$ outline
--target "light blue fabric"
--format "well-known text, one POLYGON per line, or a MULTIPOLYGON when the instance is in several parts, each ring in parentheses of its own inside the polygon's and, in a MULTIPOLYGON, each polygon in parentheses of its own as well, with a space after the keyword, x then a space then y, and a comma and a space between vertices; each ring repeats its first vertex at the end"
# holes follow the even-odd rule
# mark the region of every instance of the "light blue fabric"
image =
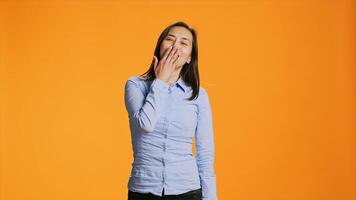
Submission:
POLYGON ((180 77, 178 81, 172 84, 169 84, 157 78, 152 81, 147 81, 137 76, 133 76, 128 78, 125 85, 125 105, 128 113, 134 159, 132 163, 132 167, 127 186, 131 191, 145 193, 150 192, 161 197, 163 188, 164 188, 164 194, 173 195, 184 193, 196 189, 202 188, 203 200, 217 200, 216 183, 216 178, 214 168, 214 137, 212 121, 212 113, 208 95, 205 89, 200 87, 198 98, 192 101, 184 99, 190 97, 193 90, 180 77), (192 152, 192 143, 193 137, 195 137, 196 149, 196 158, 192 152))

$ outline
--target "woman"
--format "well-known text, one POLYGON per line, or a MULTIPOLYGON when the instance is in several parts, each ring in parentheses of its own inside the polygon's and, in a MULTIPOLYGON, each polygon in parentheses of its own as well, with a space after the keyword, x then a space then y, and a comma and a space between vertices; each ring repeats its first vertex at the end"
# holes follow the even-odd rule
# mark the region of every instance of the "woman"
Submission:
POLYGON ((128 114, 131 133, 131 139, 134 156, 131 173, 128 183, 128 200, 151 200, 155 199, 176 200, 217 200, 216 185, 216 179, 214 167, 214 141, 212 121, 212 113, 207 91, 200 86, 198 68, 198 52, 196 31, 183 22, 177 22, 167 27, 160 35, 154 52, 154 58, 147 72, 139 76, 132 76, 125 83, 125 104, 128 114), (195 136, 196 150, 196 157, 192 153, 192 140, 195 136))

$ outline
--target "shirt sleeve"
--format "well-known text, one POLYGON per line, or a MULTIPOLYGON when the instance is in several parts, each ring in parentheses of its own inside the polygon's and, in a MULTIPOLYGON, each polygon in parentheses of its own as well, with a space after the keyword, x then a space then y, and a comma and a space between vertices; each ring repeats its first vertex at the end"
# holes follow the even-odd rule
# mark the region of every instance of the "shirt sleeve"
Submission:
POLYGON ((125 106, 129 116, 129 118, 133 120, 143 131, 148 132, 152 132, 165 104, 167 99, 168 93, 169 84, 160 79, 156 78, 152 82, 150 86, 148 94, 145 96, 135 81, 136 80, 129 79, 126 81, 125 88, 125 106))
POLYGON ((196 157, 201 185, 202 189, 202 200, 217 200, 216 179, 214 167, 214 137, 212 119, 212 113, 209 100, 209 97, 205 89, 201 89, 201 102, 199 103, 199 107, 198 122, 196 128, 195 134, 196 152, 196 157))

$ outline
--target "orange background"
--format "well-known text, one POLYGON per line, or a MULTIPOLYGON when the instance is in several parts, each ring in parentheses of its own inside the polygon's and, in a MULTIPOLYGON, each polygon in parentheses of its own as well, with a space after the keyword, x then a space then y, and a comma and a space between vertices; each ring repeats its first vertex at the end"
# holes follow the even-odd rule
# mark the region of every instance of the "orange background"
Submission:
POLYGON ((355 103, 356 1, 338 0, 315 1, 293 0, 189 1, 122 1, 118 0, 18 1, 2 0, 0 4, 1 152, 1 200, 87 200, 100 199, 127 200, 127 182, 131 167, 132 155, 128 118, 124 105, 124 83, 129 76, 141 74, 149 67, 158 36, 165 27, 176 21, 185 21, 198 31, 199 61, 201 84, 209 93, 212 105, 216 151, 216 162, 217 189, 219 200, 356 200, 356 150, 355 103))

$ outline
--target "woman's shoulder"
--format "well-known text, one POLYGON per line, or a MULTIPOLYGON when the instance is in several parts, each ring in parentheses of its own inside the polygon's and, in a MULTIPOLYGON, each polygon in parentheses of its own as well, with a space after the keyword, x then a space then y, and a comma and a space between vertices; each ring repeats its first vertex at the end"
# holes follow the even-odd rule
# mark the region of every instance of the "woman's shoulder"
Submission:
POLYGON ((150 81, 145 79, 145 78, 139 75, 131 75, 133 76, 128 77, 126 81, 126 85, 130 85, 131 84, 135 85, 140 88, 143 89, 147 89, 149 86, 150 81))
POLYGON ((127 81, 130 81, 128 80, 137 82, 141 81, 145 81, 145 80, 142 76, 138 75, 131 75, 133 76, 129 76, 127 79, 127 81))
POLYGON ((128 77, 126 81, 127 82, 133 82, 137 84, 147 83, 151 81, 147 80, 143 77, 139 75, 133 75, 129 77, 128 77))
POLYGON ((199 94, 197 99, 198 105, 203 107, 211 105, 210 104, 210 98, 208 92, 208 90, 204 87, 200 86, 199 89, 199 94))
POLYGON ((197 98, 207 98, 208 97, 208 93, 206 89, 204 87, 200 86, 199 87, 199 97, 197 98))

